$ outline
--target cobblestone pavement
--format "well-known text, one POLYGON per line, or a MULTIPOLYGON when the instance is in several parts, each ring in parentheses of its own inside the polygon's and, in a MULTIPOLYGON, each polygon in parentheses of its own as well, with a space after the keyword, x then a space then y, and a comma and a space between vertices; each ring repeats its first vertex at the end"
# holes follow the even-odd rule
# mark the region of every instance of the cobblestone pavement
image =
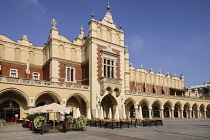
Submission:
POLYGON ((149 140, 153 139, 166 140, 182 140, 180 139, 187 140, 200 140, 198 139, 209 140, 210 138, 210 118, 206 119, 163 119, 164 126, 159 126, 145 127, 139 126, 136 128, 133 127, 129 128, 121 128, 123 129, 117 128, 113 129, 107 128, 87 127, 87 131, 69 131, 66 133, 44 133, 44 135, 40 135, 39 133, 34 133, 27 128, 23 128, 20 124, 15 125, 13 124, 9 124, 6 126, 0 126, 0 140, 40 140, 65 140, 70 139, 79 140, 83 139, 88 140, 109 140, 107 139, 116 140, 149 140))

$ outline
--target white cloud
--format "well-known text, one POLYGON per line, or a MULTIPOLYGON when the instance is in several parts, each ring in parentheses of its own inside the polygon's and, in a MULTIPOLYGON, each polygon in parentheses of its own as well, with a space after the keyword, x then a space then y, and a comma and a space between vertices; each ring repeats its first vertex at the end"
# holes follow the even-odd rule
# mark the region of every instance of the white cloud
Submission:
POLYGON ((36 8, 37 10, 43 14, 45 14, 47 10, 47 8, 43 5, 41 4, 39 0, 22 0, 21 3, 22 6, 32 6, 36 8))
POLYGON ((138 34, 135 35, 128 39, 128 42, 129 48, 133 49, 138 51, 143 49, 144 41, 140 35, 138 34))

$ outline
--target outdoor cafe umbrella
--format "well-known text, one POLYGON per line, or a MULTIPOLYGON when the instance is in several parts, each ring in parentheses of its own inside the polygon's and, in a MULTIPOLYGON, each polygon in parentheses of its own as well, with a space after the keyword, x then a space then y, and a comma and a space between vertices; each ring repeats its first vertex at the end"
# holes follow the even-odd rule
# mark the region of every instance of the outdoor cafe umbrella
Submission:
POLYGON ((96 114, 95 118, 98 118, 98 109, 96 107, 96 114))
POLYGON ((112 112, 110 107, 109 110, 108 119, 112 119, 112 112))
POLYGON ((123 106, 123 111, 122 112, 123 114, 122 115, 123 119, 126 119, 125 108, 125 106, 123 106))
POLYGON ((88 108, 87 119, 91 120, 91 111, 89 106, 88 108))
POLYGON ((103 107, 101 105, 100 110, 100 119, 104 120, 102 119, 104 119, 103 111, 103 107))
POLYGON ((116 106, 115 114, 114 119, 119 120, 119 113, 118 106, 116 106))
MULTIPOLYGON (((29 112, 29 110, 25 111, 30 113, 28 114, 38 113, 55 113, 60 112, 61 114, 61 112, 63 113, 64 112, 68 114, 70 113, 71 109, 67 108, 64 106, 60 105, 56 103, 52 103, 52 104, 41 106, 31 109, 29 112)), ((54 120, 53 129, 55 129, 55 122, 54 120)), ((55 118, 55 114, 54 114, 54 118, 55 118)))
POLYGON ((79 118, 77 117, 81 116, 81 114, 79 108, 76 108, 76 111, 75 118, 79 118))
POLYGON ((142 119, 143 119, 142 112, 142 108, 143 107, 139 106, 139 117, 137 118, 142 119))

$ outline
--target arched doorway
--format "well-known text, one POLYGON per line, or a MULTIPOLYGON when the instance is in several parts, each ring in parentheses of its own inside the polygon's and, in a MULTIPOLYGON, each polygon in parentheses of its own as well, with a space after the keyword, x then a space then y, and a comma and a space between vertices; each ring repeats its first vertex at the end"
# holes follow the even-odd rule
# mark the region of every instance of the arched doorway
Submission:
POLYGON ((116 111, 117 102, 115 98, 110 94, 107 95, 102 99, 101 104, 100 104, 103 109, 103 114, 104 118, 108 118, 109 112, 111 108, 112 119, 113 117, 114 119, 114 116, 115 112, 113 111, 116 111))
POLYGON ((4 101, 4 102, 0 104, 0 118, 2 118, 8 122, 15 122, 15 115, 21 116, 20 115, 20 107, 18 103, 12 100, 8 100, 4 101))
POLYGON ((79 94, 74 94, 74 95, 70 97, 67 101, 66 107, 70 108, 71 110, 72 108, 72 113, 71 111, 69 115, 71 115, 71 116, 75 117, 76 111, 78 108, 80 113, 80 114, 86 116, 86 110, 87 106, 84 98, 79 94))
POLYGON ((14 119, 16 115, 16 119, 24 118, 26 117, 25 110, 27 110, 28 109, 27 104, 28 97, 25 94, 25 93, 17 89, 5 89, 4 91, 0 91, 0 118, 4 118, 7 121, 12 122, 16 121, 14 119))
POLYGON ((160 111, 158 106, 154 106, 153 110, 153 114, 154 118, 159 118, 160 116, 160 111))
POLYGON ((206 113, 206 117, 209 118, 210 118, 210 105, 207 105, 206 113))
POLYGON ((143 106, 142 108, 143 118, 149 118, 149 113, 148 106, 143 106))
POLYGON ((127 116, 127 118, 135 118, 136 116, 135 108, 134 104, 135 106, 135 102, 132 98, 128 98, 125 102, 126 103, 125 106, 126 104, 125 108, 127 116))
POLYGON ((142 108, 142 114, 143 118, 149 118, 149 111, 148 107, 150 104, 150 102, 146 99, 145 98, 143 99, 139 102, 139 106, 143 107, 142 108))
POLYGON ((169 108, 168 107, 164 107, 164 117, 170 117, 169 108))
POLYGON ((205 117, 204 115, 205 111, 204 113, 204 108, 205 108, 203 104, 201 104, 200 109, 200 118, 204 118, 205 117))
POLYGON ((163 114, 164 112, 164 117, 167 117, 165 118, 169 117, 168 118, 173 116, 172 115, 171 109, 173 105, 172 104, 170 101, 167 101, 164 105, 164 110, 163 114))
POLYGON ((179 117, 178 114, 178 110, 176 106, 174 108, 174 118, 178 118, 179 117))
POLYGON ((134 105, 133 105, 131 106, 130 107, 130 111, 129 109, 130 114, 130 118, 135 118, 135 114, 136 116, 135 111, 134 105))
MULTIPOLYGON (((152 105, 152 109, 154 110, 152 111, 153 112, 153 116, 154 118, 159 118, 162 117, 163 114, 161 114, 161 116, 160 116, 160 109, 162 106, 161 102, 159 100, 154 101, 152 105)), ((161 108, 164 109, 164 108, 161 108)), ((162 113, 163 113, 163 112, 162 113)))
POLYGON ((182 104, 179 102, 177 102, 174 106, 174 118, 180 118, 181 116, 181 112, 182 104))
POLYGON ((189 113, 190 105, 191 104, 187 103, 184 105, 183 116, 185 118, 189 118, 190 116, 190 111, 189 113))
POLYGON ((197 104, 193 104, 192 109, 192 118, 197 118, 197 104))

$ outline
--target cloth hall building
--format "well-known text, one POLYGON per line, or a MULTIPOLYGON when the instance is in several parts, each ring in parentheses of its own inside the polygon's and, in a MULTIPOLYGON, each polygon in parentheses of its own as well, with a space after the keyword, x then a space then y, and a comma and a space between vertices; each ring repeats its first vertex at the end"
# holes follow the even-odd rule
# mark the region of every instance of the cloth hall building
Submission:
POLYGON ((148 71, 142 67, 135 69, 129 61, 129 56, 128 49, 124 44, 124 33, 121 27, 117 28, 113 21, 112 16, 108 9, 103 19, 99 21, 94 18, 94 14, 92 14, 92 18, 89 22, 89 35, 85 36, 82 26, 78 36, 75 40, 71 41, 64 36, 59 34, 59 29, 56 28, 56 22, 54 19, 50 22, 52 27, 50 32, 49 37, 44 46, 34 46, 28 39, 25 34, 22 39, 15 41, 4 35, 0 35, 0 118, 4 118, 8 121, 13 121, 13 117, 17 114, 19 118, 24 118, 28 115, 24 111, 34 107, 55 102, 72 109, 71 115, 75 115, 76 109, 79 108, 81 114, 86 116, 89 109, 93 118, 97 117, 100 109, 103 108, 103 113, 104 119, 108 117, 110 108, 114 119, 116 110, 119 112, 119 117, 123 118, 124 107, 127 118, 139 118, 139 109, 142 109, 142 114, 144 118, 203 118, 210 117, 210 101, 200 97, 197 89, 184 88, 184 75, 177 76, 165 75, 160 72, 156 73, 152 70, 148 71))

